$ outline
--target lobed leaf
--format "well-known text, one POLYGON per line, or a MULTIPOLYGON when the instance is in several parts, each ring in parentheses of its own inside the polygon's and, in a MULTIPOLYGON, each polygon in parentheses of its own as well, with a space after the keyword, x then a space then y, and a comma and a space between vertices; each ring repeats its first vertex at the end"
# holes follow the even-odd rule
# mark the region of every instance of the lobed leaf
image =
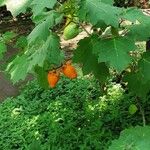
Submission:
POLYGON ((79 63, 83 64, 82 65, 83 74, 86 75, 92 73, 94 74, 96 78, 97 78, 102 82, 104 82, 107 78, 109 75, 109 71, 106 65, 104 64, 106 63, 98 63, 98 58, 95 54, 94 55, 92 51, 94 47, 93 48, 94 44, 93 42, 95 39, 95 37, 90 37, 86 38, 82 40, 78 43, 78 48, 75 50, 74 55, 74 59, 73 57, 74 62, 79 63))
POLYGON ((107 39, 103 39, 96 42, 94 47, 96 48, 92 50, 94 51, 93 52, 98 55, 98 62, 108 62, 110 66, 114 68, 115 69, 120 72, 126 68, 131 62, 131 58, 129 54, 129 52, 135 50, 136 47, 135 44, 134 40, 130 39, 126 37, 117 37, 115 38, 107 39))

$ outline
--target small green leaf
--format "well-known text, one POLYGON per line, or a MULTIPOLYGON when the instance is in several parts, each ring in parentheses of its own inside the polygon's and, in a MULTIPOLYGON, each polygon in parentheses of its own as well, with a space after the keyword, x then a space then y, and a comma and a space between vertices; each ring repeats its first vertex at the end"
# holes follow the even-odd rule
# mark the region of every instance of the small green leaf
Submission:
POLYGON ((129 110, 128 110, 131 115, 135 114, 136 113, 138 109, 136 105, 135 104, 131 104, 129 107, 129 110))

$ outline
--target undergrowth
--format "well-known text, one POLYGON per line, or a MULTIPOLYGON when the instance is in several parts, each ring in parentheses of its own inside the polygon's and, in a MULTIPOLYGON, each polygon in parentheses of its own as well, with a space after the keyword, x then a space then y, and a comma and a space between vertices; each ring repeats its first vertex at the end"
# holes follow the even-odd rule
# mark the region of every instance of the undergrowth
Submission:
MULTIPOLYGON (((135 97, 130 94, 126 94, 119 84, 111 83, 109 84, 106 95, 102 96, 99 85, 95 79, 83 78, 72 80, 64 78, 59 82, 56 88, 47 90, 42 89, 37 83, 37 81, 30 82, 24 89, 18 97, 14 98, 9 98, 0 104, 0 149, 5 150, 76 150, 106 150, 111 143, 112 140, 119 137, 120 131, 126 128, 137 125, 142 125, 142 117, 139 108, 135 114, 131 115, 128 110, 130 105, 134 104, 138 106, 136 102, 135 97)), ((150 108, 150 101, 146 101, 146 106, 143 106, 145 110, 145 115, 147 124, 150 124, 150 115, 148 112, 150 108)))

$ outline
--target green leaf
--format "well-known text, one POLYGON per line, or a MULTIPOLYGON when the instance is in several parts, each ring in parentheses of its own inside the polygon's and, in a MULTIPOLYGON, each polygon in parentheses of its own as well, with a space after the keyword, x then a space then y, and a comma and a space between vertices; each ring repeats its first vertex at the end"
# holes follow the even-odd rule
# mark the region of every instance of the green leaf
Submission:
POLYGON ((133 25, 129 28, 130 32, 129 31, 128 36, 136 41, 147 41, 148 40, 150 36, 150 32, 147 31, 150 31, 150 27, 149 23, 143 23, 141 24, 133 25))
POLYGON ((145 18, 145 16, 141 10, 137 8, 126 8, 128 9, 123 9, 123 12, 121 16, 122 19, 125 19, 132 22, 136 22, 138 20, 139 21, 144 18, 145 18))
POLYGON ((26 10, 28 6, 29 8, 29 6, 32 1, 33 0, 4 0, 2 4, 2 5, 6 5, 7 6, 7 10, 9 10, 12 14, 14 17, 20 14, 20 13, 24 13, 26 10))
POLYGON ((129 90, 138 96, 142 98, 145 98, 147 95, 149 91, 150 93, 150 52, 145 52, 147 53, 144 53, 142 58, 141 59, 138 64, 138 70, 139 68, 138 72, 134 73, 129 73, 124 76, 124 81, 128 82, 128 86, 129 90))
POLYGON ((16 35, 14 32, 5 32, 2 36, 4 42, 5 40, 5 43, 7 43, 11 41, 16 35))
POLYGON ((97 24, 94 25, 95 28, 99 28, 104 32, 108 26, 103 22, 105 21, 98 21, 97 24))
POLYGON ((7 50, 7 48, 5 44, 6 43, 0 42, 0 59, 4 58, 3 57, 3 55, 7 50))
POLYGON ((24 49, 28 44, 27 42, 27 38, 24 36, 20 36, 17 40, 15 47, 18 48, 24 49))
POLYGON ((8 65, 7 70, 11 75, 11 78, 13 81, 15 83, 20 80, 24 80, 26 76, 29 72, 33 71, 35 67, 43 67, 45 61, 46 61, 51 65, 60 65, 62 62, 64 58, 60 48, 60 40, 58 36, 56 34, 52 33, 51 33, 49 37, 47 38, 46 42, 37 40, 37 43, 32 46, 27 47, 27 49, 23 55, 22 56, 18 56, 8 65))
POLYGON ((54 12, 56 11, 52 11, 48 14, 50 15, 44 19, 46 20, 42 20, 42 23, 38 24, 29 35, 27 39, 28 39, 28 43, 30 44, 36 41, 37 39, 46 41, 48 36, 49 36, 50 32, 49 28, 51 28, 58 23, 60 22, 58 21, 62 20, 59 18, 62 18, 62 15, 58 13, 54 12))
POLYGON ((113 5, 114 1, 115 0, 101 0, 101 2, 111 5, 113 5))
POLYGON ((18 82, 20 80, 24 80, 28 72, 29 63, 26 55, 21 55, 23 56, 17 56, 12 62, 8 64, 6 71, 7 71, 11 74, 11 78, 13 82, 14 83, 18 82))
POLYGON ((104 82, 107 78, 109 75, 109 71, 105 64, 106 63, 98 63, 97 57, 92 52, 93 46, 93 42, 95 39, 95 37, 90 37, 86 38, 82 40, 78 43, 78 48, 75 50, 74 55, 73 61, 77 63, 81 63, 83 66, 82 65, 83 74, 86 75, 92 73, 94 74, 96 78, 97 78, 102 82, 104 82))
POLYGON ((143 54, 142 58, 139 62, 139 68, 140 74, 141 74, 143 78, 143 82, 145 82, 150 81, 150 52, 147 52, 143 54))
POLYGON ((41 67, 42 67, 47 56, 47 55, 49 40, 47 41, 46 42, 37 40, 37 43, 32 46, 33 47, 28 47, 28 50, 26 54, 28 55, 29 66, 29 70, 31 70, 37 65, 41 67))
POLYGON ((35 68, 36 76, 37 74, 37 79, 39 83, 43 88, 48 89, 49 85, 48 84, 47 76, 47 72, 41 67, 36 66, 35 68))
POLYGON ((29 55, 29 56, 28 60, 30 65, 29 66, 29 70, 31 70, 37 65, 41 67, 42 67, 45 61, 47 61, 51 64, 60 65, 62 63, 63 59, 63 55, 60 48, 60 40, 58 36, 56 34, 52 33, 51 33, 49 37, 47 38, 46 42, 40 41, 35 42, 38 43, 32 46, 33 47, 28 47, 28 52, 25 54, 29 55))
POLYGON ((129 107, 129 110, 128 110, 131 115, 135 114, 136 113, 138 109, 136 105, 135 104, 131 104, 129 107))
POLYGON ((142 127, 138 126, 134 128, 124 129, 126 130, 122 131, 120 136, 118 140, 114 140, 108 150, 149 150, 150 148, 150 127, 148 126, 142 127))
POLYGON ((129 73, 125 75, 123 80, 129 84, 127 85, 130 91, 134 93, 136 95, 142 98, 145 98, 150 90, 150 82, 148 81, 149 82, 144 82, 144 79, 139 72, 135 73, 129 73))
POLYGON ((100 21, 105 21, 103 22, 107 25, 110 25, 116 27, 118 27, 119 23, 119 14, 121 13, 121 9, 120 9, 116 7, 111 6, 102 2, 99 0, 85 0, 87 1, 83 1, 79 11, 79 18, 86 20, 87 20, 93 24, 94 25, 95 25, 100 21))
POLYGON ((48 53, 47 57, 47 61, 52 64, 59 65, 63 62, 64 58, 64 54, 62 50, 61 52, 60 46, 61 47, 60 43, 60 39, 58 35, 54 33, 51 33, 51 34, 48 40, 49 40, 48 53))
POLYGON ((107 39, 103 39, 96 42, 95 43, 95 49, 93 49, 93 52, 99 56, 98 61, 101 62, 108 62, 110 66, 114 68, 118 71, 120 72, 126 68, 131 62, 131 58, 128 53, 130 51, 135 50, 135 42, 132 40, 128 38, 123 37, 119 37, 117 38, 107 39))
POLYGON ((42 13, 44 9, 44 8, 48 8, 52 9, 56 3, 58 1, 56 0, 43 0, 41 1, 37 0, 33 0, 33 2, 31 4, 33 15, 36 16, 42 13))

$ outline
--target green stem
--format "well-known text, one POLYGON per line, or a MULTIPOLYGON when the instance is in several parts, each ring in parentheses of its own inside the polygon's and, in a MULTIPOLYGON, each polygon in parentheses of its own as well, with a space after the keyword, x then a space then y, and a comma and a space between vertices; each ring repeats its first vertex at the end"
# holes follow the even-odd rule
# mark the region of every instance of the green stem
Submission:
POLYGON ((140 98, 138 97, 136 97, 137 102, 139 106, 142 117, 143 122, 143 126, 147 125, 146 124, 145 114, 144 111, 140 102, 140 98))

